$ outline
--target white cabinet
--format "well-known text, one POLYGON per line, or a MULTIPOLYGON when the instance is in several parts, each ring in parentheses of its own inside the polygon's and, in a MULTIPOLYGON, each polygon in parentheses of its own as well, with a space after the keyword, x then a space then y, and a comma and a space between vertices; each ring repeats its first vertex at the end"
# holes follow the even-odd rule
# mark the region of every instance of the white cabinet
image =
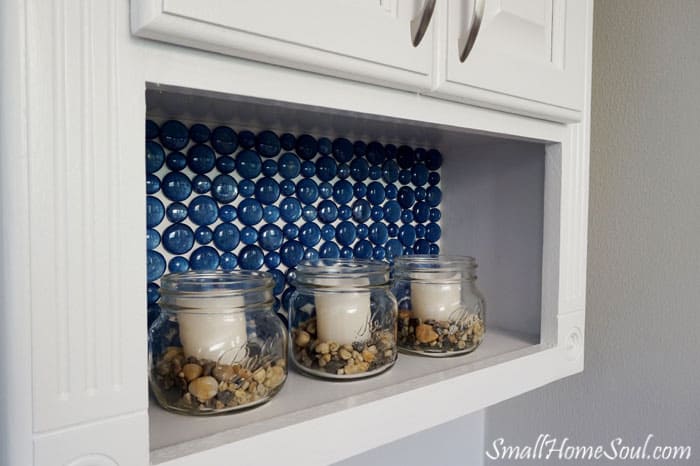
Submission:
POLYGON ((446 55, 436 75, 436 95, 472 103, 486 102, 496 108, 514 107, 521 112, 574 120, 583 107, 585 64, 590 42, 587 38, 592 10, 592 3, 584 0, 450 0, 447 5, 446 24, 441 39, 446 41, 446 55))
POLYGON ((204 0, 193 2, 186 0, 132 0, 132 30, 139 36, 266 62, 371 82, 424 90, 430 85, 433 38, 430 29, 414 47, 414 38, 422 18, 428 27, 434 1, 412 0, 296 0, 204 0))

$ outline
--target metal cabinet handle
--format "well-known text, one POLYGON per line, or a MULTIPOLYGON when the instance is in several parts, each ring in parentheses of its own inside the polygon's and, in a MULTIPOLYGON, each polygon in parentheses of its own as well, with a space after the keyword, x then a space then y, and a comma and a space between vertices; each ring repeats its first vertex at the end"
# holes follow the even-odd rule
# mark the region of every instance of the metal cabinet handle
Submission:
POLYGON ((412 19, 410 25, 412 41, 412 46, 417 47, 419 45, 423 38, 432 18, 436 2, 436 0, 427 0, 425 3, 421 13, 416 18, 412 19))
POLYGON ((486 0, 474 0, 473 9, 472 23, 470 28, 465 35, 459 41, 459 54, 460 62, 465 62, 473 47, 480 29, 481 23, 483 18, 485 3, 486 0))

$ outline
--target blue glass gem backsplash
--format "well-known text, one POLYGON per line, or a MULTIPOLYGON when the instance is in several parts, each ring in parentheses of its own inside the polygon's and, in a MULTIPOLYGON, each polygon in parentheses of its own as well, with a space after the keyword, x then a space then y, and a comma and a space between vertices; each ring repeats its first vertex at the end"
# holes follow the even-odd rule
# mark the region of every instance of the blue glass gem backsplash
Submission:
POLYGON ((211 129, 201 122, 188 126, 175 119, 159 123, 146 120, 147 281, 149 306, 159 300, 159 281, 164 273, 191 270, 230 269, 269 270, 275 278, 278 311, 293 291, 286 284, 286 274, 304 259, 351 257, 391 261, 397 255, 439 253, 441 204, 440 173, 443 155, 437 150, 337 138, 332 140, 307 134, 296 135, 265 130, 258 133, 221 126, 211 129))

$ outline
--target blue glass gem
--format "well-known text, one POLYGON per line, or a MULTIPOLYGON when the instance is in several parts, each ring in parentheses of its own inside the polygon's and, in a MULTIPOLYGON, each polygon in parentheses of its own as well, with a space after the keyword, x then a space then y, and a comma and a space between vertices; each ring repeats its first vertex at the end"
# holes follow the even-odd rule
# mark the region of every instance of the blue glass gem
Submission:
POLYGON ((177 223, 171 225, 165 229, 162 239, 164 248, 169 252, 176 255, 188 252, 194 246, 194 234, 189 226, 182 223, 177 223))
POLYGON ((291 196, 296 190, 296 186, 294 182, 290 180, 286 179, 280 182, 280 189, 282 194, 286 196, 291 196))
POLYGON ((295 288, 290 286, 283 292, 282 299, 282 308, 286 310, 290 310, 291 299, 293 294, 295 290, 295 288))
POLYGON ((397 239, 393 238, 388 241, 385 246, 386 251, 386 255, 389 260, 393 259, 395 257, 402 255, 403 249, 401 242, 397 239))
POLYGON ((154 194, 160 190, 160 184, 161 186, 160 180, 157 176, 150 174, 152 175, 147 175, 146 184, 146 190, 147 194, 154 194))
POLYGON ((185 147, 189 140, 189 132, 187 127, 180 122, 175 120, 169 120, 162 124, 160 130, 160 141, 168 150, 178 151, 185 147))
POLYGON ((385 149, 385 153, 386 159, 395 159, 397 155, 397 147, 393 144, 388 144, 383 148, 385 149))
POLYGON ((426 202, 432 207, 437 207, 442 199, 442 193, 439 187, 435 186, 432 186, 427 189, 427 193, 426 202))
POLYGON ((430 210, 429 219, 432 222, 436 222, 440 220, 441 218, 441 212, 439 209, 435 208, 431 208, 430 210))
POLYGON ((211 197, 205 196, 198 196, 191 201, 188 208, 188 214, 193 223, 200 225, 208 225, 214 223, 218 216, 218 207, 215 201, 211 197))
POLYGON ((400 206, 406 209, 411 207, 415 201, 415 196, 414 192, 411 188, 407 187, 401 187, 398 192, 397 199, 400 206))
POLYGON ((202 246, 193 252, 190 257, 190 265, 191 269, 196 271, 207 270, 215 270, 219 264, 219 254, 215 249, 209 246, 202 246))
POLYGON ((263 216, 263 210, 260 202, 254 199, 245 199, 239 204, 238 213, 239 220, 245 225, 254 225, 260 222, 263 216))
POLYGON ((387 230, 390 238, 394 238, 398 236, 399 228, 397 224, 395 223, 391 223, 387 226, 387 230))
POLYGON ((361 198, 365 197, 367 192, 367 188, 365 184, 361 182, 358 182, 353 185, 353 192, 356 198, 361 198))
POLYGON ((289 223, 290 224, 286 224, 283 228, 283 232, 284 236, 288 239, 295 239, 299 234, 299 229, 295 224, 289 223))
POLYGON ((241 147, 247 149, 252 149, 255 145, 255 134, 248 130, 244 130, 239 132, 238 137, 238 141, 241 147))
POLYGON ((422 223, 428 221, 429 217, 430 209, 429 205, 425 202, 419 202, 415 204, 413 209, 414 219, 417 222, 422 223))
POLYGON ((228 127, 223 126, 219 126, 212 131, 210 139, 213 148, 219 153, 225 155, 233 154, 238 146, 238 138, 234 130, 228 127))
POLYGON ((304 161, 301 165, 301 172, 302 176, 307 177, 311 177, 315 174, 316 170, 316 166, 313 162, 309 161, 304 161))
POLYGON ((296 192, 298 197, 301 202, 307 204, 311 204, 317 200, 319 196, 317 184, 312 180, 307 178, 302 180, 297 183, 296 192))
POLYGON ((333 195, 333 185, 327 182, 323 182, 319 184, 319 194, 322 199, 326 199, 333 195))
POLYGON ((280 143, 282 148, 287 151, 294 149, 296 141, 296 140, 295 136, 289 133, 285 133, 280 136, 280 143))
POLYGON ((233 172, 235 169, 235 160, 228 156, 222 156, 216 160, 216 166, 218 170, 222 173, 227 174, 233 172))
POLYGON ((283 200, 280 205, 280 214, 282 219, 286 222, 293 222, 300 218, 302 213, 301 205, 297 199, 288 197, 283 200))
POLYGON ((364 156, 366 153, 367 146, 365 142, 358 140, 359 141, 355 141, 353 145, 353 149, 355 156, 360 157, 364 156))
POLYGON ((153 120, 148 119, 146 120, 145 129, 145 133, 146 139, 153 139, 157 137, 159 133, 160 130, 158 126, 153 120))
POLYGON ((238 245, 240 241, 240 234, 238 228, 234 225, 230 223, 221 223, 214 229, 213 240, 216 247, 221 250, 226 252, 234 250, 238 245))
POLYGON ((332 150, 332 143, 329 138, 325 137, 322 137, 318 139, 318 151, 323 155, 327 155, 331 154, 332 150))
POLYGON ((371 166, 369 172, 369 178, 372 180, 377 180, 381 179, 383 174, 382 167, 376 166, 371 166))
POLYGON ((440 168, 442 164, 443 159, 442 155, 439 151, 434 149, 430 149, 427 153, 425 162, 428 169, 432 170, 436 170, 440 168))
POLYGON ((302 218, 306 221, 313 221, 317 216, 317 211, 315 206, 311 205, 307 205, 303 207, 302 212, 302 218))
POLYGON ((207 126, 203 124, 198 123, 191 126, 189 130, 189 135, 190 139, 197 143, 204 143, 210 139, 211 131, 207 126))
POLYGON ((281 245, 283 241, 283 233, 281 229, 276 225, 272 224, 267 224, 260 229, 259 239, 259 243, 262 248, 267 251, 273 251, 278 249, 281 245))
POLYGON ((392 200, 385 203, 384 208, 385 213, 384 218, 389 222, 395 222, 399 220, 401 215, 401 207, 397 201, 392 200))
POLYGON ((354 247, 354 256, 359 259, 370 259, 372 256, 373 248, 370 242, 366 240, 360 240, 354 247))
POLYGON ((180 222, 187 218, 188 212, 187 206, 181 203, 178 202, 170 204, 167 208, 166 213, 168 220, 174 223, 180 222))
POLYGON ((147 196, 147 227, 152 228, 160 224, 163 219, 165 215, 165 208, 162 202, 158 199, 152 196, 147 196))
POLYGON ((273 205, 267 205, 269 206, 264 206, 263 211, 263 219, 269 223, 273 223, 277 221, 280 217, 280 212, 278 207, 273 205))
POLYGON ((426 239, 431 242, 436 242, 440 239, 441 235, 441 229, 439 225, 435 223, 429 223, 426 228, 426 239))
POLYGON ((426 184, 429 176, 429 172, 426 166, 422 164, 416 164, 411 168, 412 175, 411 179, 412 183, 416 186, 422 186, 426 184))
POLYGON ((422 187, 418 187, 414 189, 415 195, 417 201, 422 201, 426 199, 427 195, 427 191, 422 187))
POLYGON ((371 215, 371 219, 375 221, 379 221, 383 219, 384 215, 384 211, 382 207, 379 205, 377 205, 372 207, 371 215))
POLYGON ((160 243, 161 237, 157 230, 151 228, 147 229, 146 241, 147 245, 147 249, 155 249, 160 243))
POLYGON ((401 215, 401 220, 404 224, 408 224, 412 222, 413 222, 414 219, 413 212, 409 210, 404 210, 401 215))
POLYGON ((209 227, 205 226, 199 226, 194 234, 195 239, 198 243, 203 245, 207 244, 211 242, 213 237, 213 233, 209 227))
POLYGON ((255 244, 258 239, 258 233, 256 229, 250 226, 245 226, 240 232, 241 242, 248 245, 255 244))
POLYGON ((244 197, 250 197, 254 194, 255 188, 255 183, 248 179, 244 179, 238 183, 238 187, 240 195, 244 197))
POLYGON ((337 207, 335 203, 329 200, 324 200, 319 203, 318 208, 318 216, 320 221, 324 223, 331 223, 336 220, 338 215, 338 211, 337 207))
POLYGON ((319 179, 323 181, 328 181, 334 178, 336 174, 337 167, 335 161, 330 157, 326 156, 322 156, 317 160, 316 165, 316 173, 319 179))
POLYGON ((189 263, 186 258, 180 256, 176 256, 171 259, 168 265, 168 270, 173 273, 184 272, 189 269, 189 263))
POLYGON ((428 179, 428 183, 432 186, 439 184, 441 178, 439 173, 435 172, 431 172, 429 175, 428 179))
POLYGON ((321 232, 321 236, 324 241, 331 241, 335 236, 335 228, 333 225, 327 224, 322 227, 321 232))
POLYGON ((406 246, 403 250, 403 255, 414 255, 414 253, 413 248, 406 246))
POLYGON ((338 210, 338 218, 341 220, 347 220, 351 218, 352 216, 352 209, 347 205, 341 205, 338 210))
POLYGON ((238 255, 239 264, 241 269, 248 270, 256 270, 261 268, 263 264, 264 260, 264 256, 260 248, 254 245, 248 245, 244 246, 238 255))
POLYGON ((317 261, 320 257, 319 253, 316 249, 312 248, 307 248, 305 251, 304 256, 304 260, 313 261, 317 261))
POLYGON ((321 231, 317 224, 311 222, 307 222, 301 227, 299 239, 302 244, 307 247, 313 247, 320 241, 321 237, 321 231))
POLYGON ((430 247, 430 254, 434 255, 438 255, 440 253, 440 249, 438 245, 434 244, 431 244, 430 247))
POLYGON ((227 203, 233 201, 238 195, 238 187, 236 182, 230 175, 218 175, 214 180, 212 184, 212 194, 220 203, 227 203))
POLYGON ((149 250, 147 253, 147 281, 154 281, 158 279, 162 276, 165 271, 166 266, 166 262, 163 256, 157 251, 149 250))
POLYGON ((192 182, 193 191, 198 194, 203 194, 209 191, 211 187, 211 180, 207 176, 203 175, 196 175, 192 182))
POLYGON ((265 265, 269 268, 273 269, 279 266, 281 262, 281 258, 279 254, 279 253, 273 251, 265 255, 264 260, 265 265))
POLYGON ((367 238, 369 233, 369 229, 366 224, 360 224, 356 226, 357 233, 357 237, 361 239, 363 239, 367 238))
POLYGON ((401 170, 399 173, 399 182, 404 185, 410 184, 411 180, 411 174, 410 170, 401 170))
POLYGON ((278 137, 274 132, 267 130, 261 132, 257 135, 256 142, 256 148, 259 154, 265 157, 274 157, 279 153, 281 149, 281 145, 280 141, 278 137))
POLYGON ((403 245, 408 247, 413 245, 416 239, 416 235, 414 227, 410 224, 406 224, 401 227, 399 231, 398 239, 403 245))
POLYGON ((354 150, 353 145, 348 139, 344 138, 338 138, 333 141, 332 148, 333 155, 336 160, 341 163, 349 162, 352 159, 354 150))
POLYGON ((345 179, 350 176, 350 168, 347 164, 343 163, 344 164, 339 164, 337 168, 337 177, 341 179, 345 179))
POLYGON ((180 171, 187 166, 187 159, 185 155, 180 152, 172 152, 167 155, 166 160, 166 165, 170 170, 175 171, 180 171))
POLYGON ((385 192, 384 188, 381 183, 377 182, 373 182, 368 185, 367 198, 369 202, 373 205, 377 205, 382 203, 385 199, 385 192))
POLYGON ((237 265, 237 258, 232 252, 226 252, 221 255, 220 260, 220 265, 221 269, 227 271, 235 269, 237 265))
POLYGON ((386 225, 382 223, 377 222, 372 224, 369 228, 369 240, 376 245, 383 245, 388 239, 388 233, 386 225))
POLYGON ((302 134, 297 138, 296 145, 296 152, 301 158, 305 160, 309 160, 313 158, 316 154, 318 150, 318 144, 316 140, 313 136, 306 134, 302 134))
POLYGON ((237 154, 235 161, 238 174, 244 178, 251 179, 256 177, 261 173, 262 165, 261 159, 255 152, 248 150, 244 150, 237 154))
POLYGON ((399 176, 399 167, 394 160, 387 160, 382 167, 382 177, 386 183, 393 183, 397 181, 399 176))
POLYGON ((405 145, 403 145, 398 148, 397 157, 397 161, 399 165, 402 169, 410 169, 414 165, 415 161, 415 154, 412 148, 405 145))
POLYGON ((188 151, 187 162, 190 169, 197 174, 203 174, 208 172, 214 168, 216 161, 216 156, 210 147, 202 144, 198 144, 191 147, 188 151))
POLYGON ((263 175, 270 177, 274 176, 277 172, 278 168, 278 165, 276 161, 271 159, 269 159, 264 162, 263 161, 262 170, 263 175))
POLYGON ((165 196, 174 201, 181 201, 188 198, 192 191, 192 186, 188 177, 181 173, 177 172, 171 172, 166 174, 162 181, 162 190, 165 196))
POLYGON ((304 249, 301 243, 294 240, 290 240, 283 244, 280 250, 280 254, 282 263, 288 267, 295 267, 298 263, 302 261, 304 253, 304 249))
POLYGON ((357 158, 352 161, 350 168, 350 174, 353 179, 357 181, 364 181, 369 175, 369 164, 365 159, 361 158, 357 158))
POLYGON ((426 153, 427 153, 426 149, 422 148, 416 148, 414 152, 415 152, 415 157, 416 161, 420 162, 424 162, 426 159, 426 153))
POLYGON ((326 241, 321 247, 319 251, 320 258, 340 258, 340 250, 338 246, 334 243, 330 241, 326 241))
POLYGON ((352 200, 353 196, 353 186, 346 180, 339 180, 333 187, 333 197, 335 201, 339 204, 346 204, 352 200))
POLYGON ((347 221, 343 221, 338 224, 336 228, 336 239, 340 244, 344 246, 348 246, 353 243, 356 238, 356 228, 352 223, 347 221))
POLYGON ((157 171, 162 167, 165 160, 165 154, 163 149, 158 143, 151 141, 147 141, 145 146, 146 164, 146 172, 149 174, 155 173, 157 171))
POLYGON ((430 250, 430 243, 425 239, 418 239, 415 244, 414 247, 414 252, 417 254, 429 254, 430 250))
POLYGON ((272 204, 280 197, 280 191, 279 184, 273 178, 267 177, 263 177, 257 181, 255 189, 255 198, 260 202, 264 204, 272 204))
POLYGON ((416 225, 415 226, 416 234, 417 238, 423 238, 425 237, 426 229, 424 225, 420 224, 416 225))
POLYGON ((377 260, 381 260, 380 261, 385 259, 387 254, 385 247, 381 246, 375 246, 373 250, 373 259, 377 260))
POLYGON ((385 159, 385 150, 383 146, 378 141, 373 141, 368 144, 366 148, 366 157, 369 162, 374 165, 382 165, 385 159))
POLYGON ((283 292, 285 284, 285 276, 281 271, 276 269, 271 270, 267 271, 272 274, 275 284, 273 291, 274 294, 278 294, 283 292))
POLYGON ((345 246, 341 249, 340 254, 341 258, 348 259, 353 258, 354 253, 352 248, 348 247, 349 246, 345 246))
POLYGON ((301 168, 301 163, 296 155, 292 153, 287 152, 280 157, 278 164, 278 169, 280 176, 286 179, 292 179, 298 176, 300 172, 301 168))
POLYGON ((353 203, 352 208, 352 213, 354 220, 361 223, 366 221, 370 219, 371 213, 371 207, 368 201, 363 199, 359 199, 353 203))
POLYGON ((231 222, 237 218, 237 213, 236 208, 230 205, 224 205, 219 208, 219 217, 222 221, 227 222, 231 222))

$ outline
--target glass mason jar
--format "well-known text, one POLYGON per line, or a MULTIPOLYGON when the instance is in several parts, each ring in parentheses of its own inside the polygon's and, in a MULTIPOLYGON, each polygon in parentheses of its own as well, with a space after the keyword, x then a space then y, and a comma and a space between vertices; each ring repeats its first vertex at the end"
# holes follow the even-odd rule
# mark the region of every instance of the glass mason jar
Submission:
POLYGON ((290 341, 292 359, 297 367, 304 373, 326 378, 339 379, 363 378, 378 374, 390 368, 397 359, 396 332, 397 302, 389 289, 390 270, 388 264, 376 261, 345 259, 321 259, 301 263, 293 274, 292 283, 296 288, 290 299, 289 311, 290 341))
POLYGON ((160 315, 149 329, 149 380, 153 392, 160 405, 169 410, 193 415, 209 415, 251 407, 267 401, 280 390, 287 376, 286 356, 287 348, 287 332, 285 326, 273 310, 274 296, 274 279, 268 272, 236 271, 185 272, 165 275, 161 281, 160 315))
POLYGON ((477 277, 475 272, 477 266, 475 258, 464 256, 422 255, 400 256, 395 259, 393 291, 399 303, 398 334, 398 346, 402 351, 437 357, 448 356, 468 353, 476 349, 483 339, 485 328, 485 301, 475 282, 477 277))

